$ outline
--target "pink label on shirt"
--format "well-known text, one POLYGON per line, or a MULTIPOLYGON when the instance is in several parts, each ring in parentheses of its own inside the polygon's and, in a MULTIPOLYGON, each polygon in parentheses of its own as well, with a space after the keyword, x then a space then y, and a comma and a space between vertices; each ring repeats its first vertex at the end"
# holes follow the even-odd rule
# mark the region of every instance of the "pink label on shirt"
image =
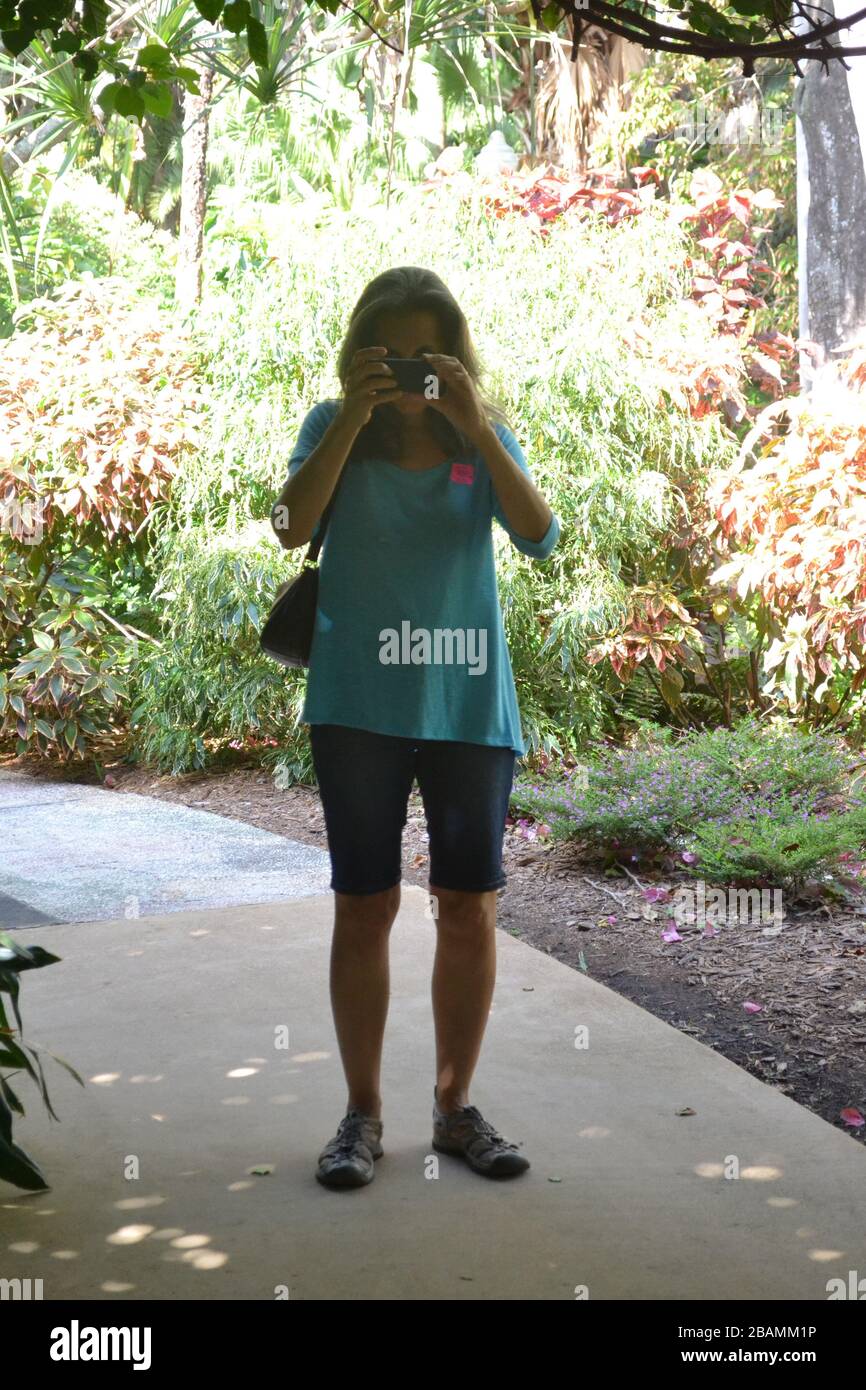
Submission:
POLYGON ((457 483, 471 485, 474 480, 474 465, 465 463, 453 463, 450 475, 450 480, 457 483))

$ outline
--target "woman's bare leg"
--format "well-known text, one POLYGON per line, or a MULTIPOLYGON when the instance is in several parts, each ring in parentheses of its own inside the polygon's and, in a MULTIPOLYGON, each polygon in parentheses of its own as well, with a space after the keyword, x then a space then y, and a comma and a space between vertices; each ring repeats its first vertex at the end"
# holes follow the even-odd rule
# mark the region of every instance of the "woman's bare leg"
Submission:
POLYGON ((369 1115, 381 1117, 380 1071, 383 1041, 389 1001, 389 935, 400 904, 400 884, 391 889, 371 895, 335 894, 335 921, 330 960, 330 989, 332 1008, 348 1093, 348 1107, 355 1107, 369 1115))
POLYGON ((451 1111, 469 1104, 469 1086, 480 1053, 494 991, 496 970, 496 892, 470 893, 431 887, 430 894, 438 900, 437 944, 432 981, 432 994, 436 1042, 437 1096, 441 1110, 451 1111))

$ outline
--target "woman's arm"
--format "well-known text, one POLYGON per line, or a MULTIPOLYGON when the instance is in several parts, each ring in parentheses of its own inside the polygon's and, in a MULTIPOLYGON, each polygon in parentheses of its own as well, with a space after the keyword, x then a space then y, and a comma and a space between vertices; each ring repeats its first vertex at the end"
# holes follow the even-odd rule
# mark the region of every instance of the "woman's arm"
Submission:
POLYGON ((358 433, 368 421, 376 405, 394 399, 402 393, 393 384, 393 373, 380 359, 388 354, 386 347, 371 347, 355 352, 346 383, 344 395, 336 415, 301 466, 285 483, 271 511, 271 523, 282 548, 291 549, 307 544, 333 493, 358 433))
POLYGON ((297 471, 286 481, 271 511, 271 523, 280 545, 287 550, 307 544, 335 489, 345 463, 359 429, 338 413, 327 428, 321 440, 297 471))
POLYGON ((544 558, 556 542, 559 528, 551 508, 530 477, 504 445, 485 411, 472 380, 462 363, 447 355, 426 353, 425 357, 447 384, 447 392, 429 403, 450 420, 479 450, 487 466, 503 522, 516 540, 521 538, 539 558, 544 558))
POLYGON ((511 531, 536 545, 548 535, 553 519, 552 509, 527 473, 523 471, 505 447, 492 425, 488 423, 487 428, 473 441, 484 459, 503 515, 511 531))

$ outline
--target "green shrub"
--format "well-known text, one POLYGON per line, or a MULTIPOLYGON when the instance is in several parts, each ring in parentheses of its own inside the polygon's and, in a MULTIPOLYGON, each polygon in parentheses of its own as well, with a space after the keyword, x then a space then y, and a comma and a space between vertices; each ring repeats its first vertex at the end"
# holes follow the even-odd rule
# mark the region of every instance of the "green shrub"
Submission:
POLYGON ((118 276, 130 290, 151 296, 167 307, 173 298, 176 237, 129 212, 107 186, 82 170, 71 168, 58 181, 55 171, 41 167, 39 159, 26 165, 26 176, 8 182, 9 215, 20 240, 21 251, 16 250, 0 276, 0 340, 14 334, 16 306, 55 292, 69 280, 118 276), (52 203, 37 262, 36 251, 48 196, 52 203))
POLYGON ((850 755, 837 735, 796 730, 781 722, 763 725, 751 718, 733 730, 721 729, 658 737, 646 729, 632 748, 592 748, 587 762, 547 775, 518 777, 512 797, 512 808, 548 825, 553 840, 575 840, 612 860, 650 858, 668 851, 685 856, 695 874, 720 881, 733 880, 745 872, 791 881, 837 862, 841 855, 865 842, 866 813, 856 797, 850 811, 825 810, 826 797, 844 792, 850 755))
POLYGON ((215 753, 233 744, 255 743, 262 751, 266 762, 289 770, 292 781, 310 772, 297 725, 303 690, 300 673, 288 671, 263 655, 257 643, 260 628, 278 586, 289 576, 291 566, 260 524, 240 534, 219 533, 208 539, 200 529, 177 535, 165 532, 160 549, 162 571, 155 595, 164 609, 163 644, 144 652, 133 673, 132 748, 135 756, 173 774, 205 766, 215 753))
POLYGON ((705 821, 694 828, 691 846, 698 859, 688 868, 698 877, 716 883, 747 883, 758 886, 768 883, 785 887, 796 887, 808 880, 826 876, 847 857, 860 855, 866 845, 866 808, 860 807, 848 812, 811 813, 796 808, 789 799, 779 799, 771 815, 735 818, 724 822, 705 821))
POLYGON ((63 570, 29 571, 22 556, 12 551, 6 554, 6 572, 0 576, 0 632, 3 636, 4 664, 0 671, 0 741, 15 740, 16 752, 59 756, 65 759, 94 755, 117 734, 120 710, 126 695, 125 675, 134 649, 111 625, 99 604, 108 598, 100 582, 79 563, 69 562, 63 570))
POLYGON ((147 610, 147 526, 158 503, 166 497, 173 472, 193 447, 199 399, 183 338, 152 302, 132 303, 127 288, 115 280, 68 283, 56 297, 33 301, 21 317, 21 329, 4 346, 4 367, 0 387, 0 742, 13 742, 17 752, 58 753, 75 758, 96 754, 123 721, 124 673, 149 635, 135 627, 147 610))

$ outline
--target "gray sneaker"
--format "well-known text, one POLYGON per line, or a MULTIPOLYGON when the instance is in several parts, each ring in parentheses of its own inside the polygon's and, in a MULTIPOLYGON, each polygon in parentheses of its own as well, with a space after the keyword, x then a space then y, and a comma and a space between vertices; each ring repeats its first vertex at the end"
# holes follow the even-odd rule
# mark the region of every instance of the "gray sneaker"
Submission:
POLYGON ((478 1173, 493 1178, 504 1178, 518 1175, 530 1167, 529 1160, 517 1152, 518 1146, 502 1137, 481 1115, 475 1106, 467 1106, 450 1114, 439 1110, 436 1086, 434 1086, 433 1131, 433 1148, 438 1152, 461 1156, 478 1173))
POLYGON ((381 1119, 367 1115, 351 1107, 340 1123, 337 1134, 325 1147, 319 1157, 316 1177, 320 1183, 333 1188, 350 1188, 368 1184, 374 1178, 374 1160, 382 1156, 384 1151, 381 1142, 383 1127, 381 1119))

